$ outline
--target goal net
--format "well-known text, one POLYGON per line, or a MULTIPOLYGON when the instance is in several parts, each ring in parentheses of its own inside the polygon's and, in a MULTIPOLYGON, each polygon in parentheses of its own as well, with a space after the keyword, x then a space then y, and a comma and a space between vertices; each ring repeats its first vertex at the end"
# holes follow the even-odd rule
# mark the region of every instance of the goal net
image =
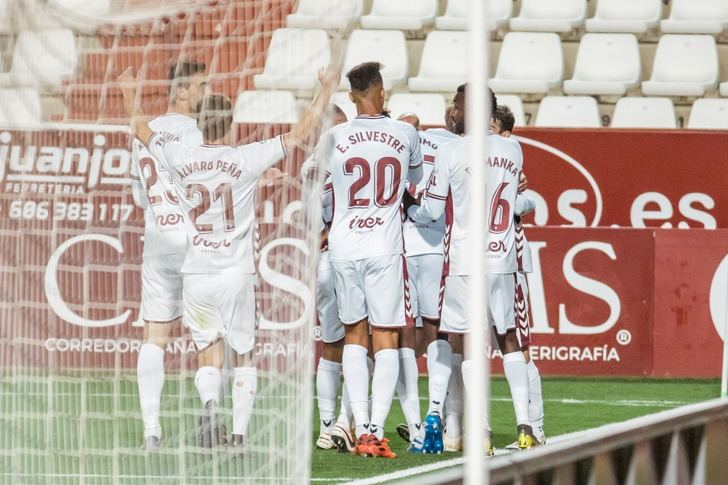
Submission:
MULTIPOLYGON (((168 111, 170 67, 183 60, 205 62, 209 91, 229 95, 235 107, 234 142, 259 141, 287 131, 312 96, 316 70, 330 60, 329 33, 318 44, 308 35, 286 38, 274 48, 285 68, 286 57, 298 61, 301 87, 286 86, 287 77, 265 67, 275 32, 286 26, 286 18, 296 7, 296 0, 1 0, 0 6, 0 103, 0 429, 0 483, 303 483, 310 477, 315 269, 319 246, 318 181, 298 178, 301 165, 314 144, 290 152, 276 167, 286 174, 261 185, 256 196, 258 333, 254 364, 258 370, 257 395, 242 457, 222 448, 207 449, 197 446, 198 420, 202 406, 193 382, 198 357, 187 330, 176 324, 164 356, 166 377, 160 408, 162 439, 160 450, 146 453, 135 367, 144 332, 139 312, 144 224, 143 211, 134 205, 129 183, 130 137, 117 78, 126 67, 133 67, 142 81, 138 99, 147 115, 160 115, 168 111), (272 91, 257 90, 253 78, 261 73, 272 91)), ((223 372, 223 418, 231 431, 230 363, 223 372)))

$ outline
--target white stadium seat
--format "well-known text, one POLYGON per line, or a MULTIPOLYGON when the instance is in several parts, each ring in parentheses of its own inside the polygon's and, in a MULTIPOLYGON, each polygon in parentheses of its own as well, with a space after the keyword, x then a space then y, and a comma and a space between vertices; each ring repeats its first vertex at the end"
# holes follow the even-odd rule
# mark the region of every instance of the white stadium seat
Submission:
POLYGON ((53 8, 64 10, 73 15, 82 17, 97 16, 105 15, 109 13, 111 5, 111 0, 48 0, 48 5, 53 8))
POLYGON ((294 28, 342 29, 348 28, 357 22, 362 13, 363 7, 363 0, 300 0, 297 8, 295 12, 287 16, 287 26, 294 28))
POLYGON ((597 128, 601 127, 601 122, 598 105, 595 98, 587 96, 576 96, 572 97, 560 96, 547 96, 541 100, 535 122, 535 126, 542 127, 570 127, 597 128))
POLYGON ((40 126, 42 122, 42 113, 39 93, 34 88, 19 88, 17 89, 0 89, 0 128, 36 128, 40 126))
POLYGON ((633 34, 585 34, 580 43, 576 59, 573 79, 564 81, 563 88, 566 94, 620 95, 624 95, 628 89, 639 85, 641 71, 640 54, 638 40, 633 34))
POLYGON ((721 96, 725 96, 728 97, 728 82, 722 82, 719 86, 719 91, 721 96))
POLYGON ((718 52, 715 40, 712 36, 704 35, 664 35, 660 38, 657 48, 650 80, 642 83, 642 92, 647 95, 678 96, 703 96, 707 89, 715 88, 718 82, 719 72, 718 52))
POLYGON ((613 114, 611 128, 677 128, 676 117, 673 102, 668 98, 625 97, 618 100, 613 114))
MULTIPOLYGON (((360 63, 370 61, 378 61, 384 65, 381 71, 385 89, 389 90, 393 86, 399 86, 406 83, 408 71, 408 58, 406 38, 401 30, 354 30, 349 39, 343 69, 344 74, 360 63)), ((349 82, 345 75, 342 75, 340 89, 349 89, 349 82)))
POLYGON ((724 99, 719 99, 703 98, 695 101, 692 107, 687 126, 690 129, 713 129, 728 130, 728 100, 724 99))
POLYGON ((12 65, 9 73, 0 75, 0 84, 17 86, 21 85, 30 86, 46 85, 51 86, 60 86, 64 80, 70 77, 75 73, 78 61, 75 36, 70 29, 50 29, 52 30, 28 31, 22 31, 18 36, 14 47, 12 65))
POLYGON ((662 0, 599 0, 594 17, 586 20, 585 27, 588 32, 604 32, 643 33, 657 26, 662 15, 662 0))
POLYGON ((424 45, 418 76, 409 79, 409 91, 420 91, 453 92, 458 86, 466 81, 468 77, 467 42, 467 32, 441 31, 433 31, 428 35, 424 45))
POLYGON ((361 24, 363 28, 374 29, 386 29, 419 30, 426 26, 433 24, 438 11, 438 0, 374 0, 370 14, 361 17, 361 24))
POLYGON ((561 41, 558 35, 554 33, 538 33, 510 32, 504 37, 497 65, 495 76, 488 82, 494 92, 519 93, 547 93, 550 89, 559 85, 563 81, 564 62, 561 41))
POLYGON ((298 113, 295 96, 290 91, 240 91, 237 97, 234 112, 234 122, 239 123, 251 123, 290 124, 298 122, 298 113))
POLYGON ((328 34, 324 30, 312 29, 311 30, 283 28, 274 31, 268 51, 263 73, 254 76, 254 83, 257 89, 279 89, 312 90, 318 81, 318 71, 329 63, 330 55, 330 46, 328 34))
POLYGON ((338 92, 333 94, 331 101, 331 103, 336 105, 346 113, 347 120, 351 120, 357 116, 356 106, 351 100, 349 96, 349 92, 347 91, 345 92, 338 92))
POLYGON ((504 105, 510 108, 514 115, 515 121, 515 126, 526 126, 526 122, 524 109, 522 99, 517 95, 508 95, 498 94, 497 99, 498 105, 504 105))
POLYGON ((587 0, 522 0, 520 14, 510 20, 510 30, 519 31, 560 32, 569 32, 583 24, 587 10, 587 0))
MULTIPOLYGON (((445 15, 437 17, 435 21, 437 29, 442 30, 460 30, 464 31, 468 29, 469 7, 469 0, 448 0, 445 15)), ((496 30, 507 25, 512 15, 514 1, 510 0, 490 0, 487 4, 487 21, 489 30, 496 30)))
POLYGON ((0 0, 0 34, 7 34, 13 32, 13 22, 14 20, 12 15, 13 5, 14 0, 0 0))
POLYGON ((393 119, 397 119, 401 115, 405 113, 415 113, 418 117, 422 126, 441 126, 445 125, 445 113, 447 104, 444 96, 440 94, 428 93, 396 93, 391 96, 387 105, 393 119))
POLYGON ((661 22, 661 30, 666 33, 689 33, 720 34, 728 25, 728 3, 724 0, 672 0, 672 4, 669 18, 661 22))

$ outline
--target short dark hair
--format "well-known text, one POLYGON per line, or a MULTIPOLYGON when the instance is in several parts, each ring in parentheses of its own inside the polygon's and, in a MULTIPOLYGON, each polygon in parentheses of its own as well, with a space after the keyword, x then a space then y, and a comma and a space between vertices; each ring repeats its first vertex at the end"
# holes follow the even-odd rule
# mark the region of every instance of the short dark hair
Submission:
POLYGON ((365 91, 373 86, 381 87, 383 84, 381 73, 382 64, 378 62, 365 62, 356 66, 349 71, 347 75, 352 91, 365 91))
POLYGON ((202 133, 205 141, 213 141, 221 139, 230 131, 233 120, 232 105, 230 99, 226 96, 218 94, 213 94, 205 97, 202 102, 198 120, 198 127, 202 133))
POLYGON ((173 90, 173 89, 180 85, 189 86, 189 78, 196 74, 200 73, 204 74, 206 67, 205 63, 192 60, 188 61, 181 61, 171 66, 169 70, 170 94, 173 90))
MULTIPOLYGON (((490 97, 490 108, 494 111, 498 105, 497 104, 497 99, 492 89, 488 87, 487 90, 490 97)), ((461 93, 466 95, 466 92, 468 84, 466 83, 458 86, 457 93, 461 93)))
POLYGON ((504 105, 498 105, 493 114, 493 118, 497 120, 500 126, 501 131, 508 131, 512 132, 515 124, 515 118, 514 114, 508 106, 504 105))

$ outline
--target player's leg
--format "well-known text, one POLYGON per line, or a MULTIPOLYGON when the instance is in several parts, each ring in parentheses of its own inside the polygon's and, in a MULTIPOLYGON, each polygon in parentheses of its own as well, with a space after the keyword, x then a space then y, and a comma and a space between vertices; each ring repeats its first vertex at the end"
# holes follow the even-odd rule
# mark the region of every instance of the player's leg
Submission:
POLYGON ((316 377, 316 391, 320 422, 320 433, 315 445, 321 449, 329 449, 334 447, 331 436, 334 425, 336 406, 342 369, 342 357, 345 331, 339 319, 333 277, 328 252, 322 252, 319 259, 317 277, 317 310, 323 347, 322 355, 318 363, 316 377))
POLYGON ((528 309, 528 287, 526 273, 518 272, 517 277, 516 300, 516 311, 519 330, 518 335, 520 344, 527 362, 527 366, 529 382, 529 418, 533 431, 533 433, 541 444, 545 444, 544 421, 544 407, 540 374, 535 362, 531 358, 528 350, 531 342, 530 323, 528 309))
POLYGON ((504 373, 510 389, 516 418, 519 448, 528 448, 536 444, 529 418, 529 387, 527 365, 517 335, 518 331, 515 312, 516 290, 516 274, 487 274, 489 297, 489 306, 488 311, 490 323, 495 326, 499 346, 503 356, 504 373))
POLYGON ((183 299, 183 317, 185 325, 189 330, 198 351, 198 369, 195 376, 195 385, 202 404, 203 410, 198 421, 198 442, 200 446, 207 447, 224 444, 226 435, 222 420, 218 419, 218 407, 221 397, 222 376, 221 371, 224 361, 223 341, 221 339, 225 332, 222 320, 216 306, 216 292, 221 289, 220 278, 202 274, 185 274, 184 278, 183 299))
POLYGON ((462 451, 462 418, 464 410, 464 392, 462 368, 463 360, 463 340, 462 335, 454 334, 449 334, 449 341, 452 347, 451 372, 445 404, 444 445, 444 451, 462 451))
POLYGON ((156 258, 142 263, 142 292, 141 317, 145 321, 144 334, 144 342, 140 349, 137 364, 137 376, 141 409, 144 426, 145 449, 152 450, 159 447, 161 436, 160 414, 161 396, 165 380, 164 361, 165 348, 171 334, 172 325, 178 321, 182 313, 181 303, 182 297, 182 280, 179 271, 181 258, 171 258, 167 260, 156 258))
MULTIPOLYGON (((396 390, 407 425, 399 425, 397 429, 398 434, 410 443, 409 451, 420 452, 424 433, 421 422, 418 381, 419 375, 416 358, 416 338, 416 327, 404 327, 399 330, 399 373, 396 390)), ((408 258, 406 262, 409 294, 404 297, 409 298, 409 303, 413 316, 417 316, 419 312, 419 302, 417 280, 419 269, 417 258, 408 258)), ((416 325, 421 325, 421 319, 417 318, 416 325)))
MULTIPOLYGON (((342 366, 347 395, 355 426, 355 435, 358 441, 365 443, 370 433, 369 392, 369 382, 367 365, 367 358, 369 343, 369 332, 365 299, 362 279, 360 273, 361 261, 332 261, 335 289, 338 307, 339 319, 345 326, 345 340, 342 356, 342 366)), ((332 436, 340 451, 348 448, 347 444, 332 436)))
POLYGON ((257 392, 257 370, 253 362, 253 354, 256 338, 256 317, 255 276, 251 274, 235 274, 224 275, 220 282, 223 286, 218 293, 218 309, 225 324, 227 342, 236 353, 236 359, 233 371, 232 399, 233 409, 233 424, 231 446, 239 451, 243 449, 244 439, 253 410, 257 392))

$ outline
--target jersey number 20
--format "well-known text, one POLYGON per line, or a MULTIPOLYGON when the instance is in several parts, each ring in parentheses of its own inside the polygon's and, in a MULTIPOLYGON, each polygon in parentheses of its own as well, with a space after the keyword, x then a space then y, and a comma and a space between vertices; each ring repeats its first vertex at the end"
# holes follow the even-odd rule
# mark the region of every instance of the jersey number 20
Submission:
MULTIPOLYGON (((401 162, 395 157, 382 157, 374 165, 375 204, 379 207, 386 207, 399 202, 399 191, 401 176, 401 162), (392 176, 387 185, 387 174, 388 170, 392 176)), ((365 208, 371 206, 371 198, 359 197, 358 193, 363 189, 368 186, 371 180, 371 164, 366 160, 359 157, 347 159, 344 165, 344 174, 353 176, 358 168, 359 175, 349 188, 349 208, 365 208)))

